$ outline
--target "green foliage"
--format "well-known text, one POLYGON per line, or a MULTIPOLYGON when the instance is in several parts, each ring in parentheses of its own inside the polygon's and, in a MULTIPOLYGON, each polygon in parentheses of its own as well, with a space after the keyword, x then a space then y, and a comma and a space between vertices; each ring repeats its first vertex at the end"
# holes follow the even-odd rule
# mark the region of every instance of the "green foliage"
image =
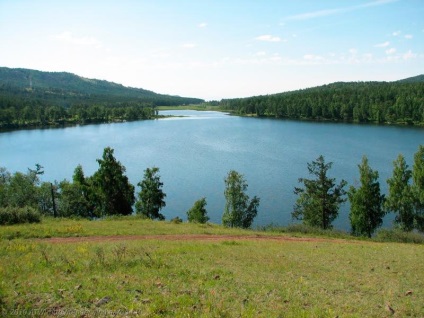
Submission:
POLYGON ((174 106, 204 102, 200 99, 157 94, 153 92, 141 89, 125 87, 114 83, 92 79, 85 79, 71 73, 53 73, 24 69, 13 69, 0 67, 0 128, 6 128, 10 129, 24 127, 57 125, 81 123, 92 123, 130 120, 149 119, 156 115, 155 106, 162 105, 174 106), (32 86, 29 85, 31 79, 32 86))
POLYGON ((93 203, 88 200, 84 195, 84 186, 77 182, 71 183, 67 180, 63 180, 59 185, 60 189, 60 193, 59 216, 64 217, 77 216, 87 218, 93 218, 93 203))
POLYGON ((12 175, 4 168, 0 171, 0 198, 2 199, 0 202, 0 206, 7 207, 5 206, 21 207, 30 206, 36 208, 38 207, 38 195, 39 175, 43 174, 42 167, 41 165, 37 164, 35 170, 29 168, 26 174, 19 172, 17 172, 12 175))
POLYGON ((380 185, 378 181, 378 172, 371 169, 368 163, 367 157, 363 155, 362 162, 359 166, 360 180, 361 186, 358 188, 351 186, 349 190, 348 195, 351 207, 349 217, 351 224, 353 235, 364 235, 371 237, 375 230, 380 227, 383 221, 383 218, 386 213, 383 208, 384 200, 384 195, 380 195, 380 185))
POLYGON ((220 103, 220 108, 240 114, 255 114, 259 116, 270 116, 280 118, 358 122, 395 123, 424 125, 424 85, 422 79, 402 82, 370 82, 336 83, 313 88, 276 94, 233 99, 223 99, 220 103))
POLYGON ((418 150, 414 156, 414 162, 412 174, 412 178, 413 182, 411 187, 414 198, 414 211, 415 225, 420 231, 424 232, 424 146, 420 145, 418 150))
POLYGON ((209 218, 207 215, 207 211, 205 207, 207 205, 206 198, 203 197, 195 202, 192 208, 186 212, 187 216, 189 222, 202 223, 202 224, 207 222, 208 220, 209 222, 209 218))
POLYGON ((324 229, 328 229, 332 228, 332 222, 337 218, 340 205, 347 200, 344 197, 345 194, 344 187, 347 181, 343 180, 336 186, 334 178, 329 178, 327 174, 333 163, 326 163, 324 158, 321 154, 315 161, 307 164, 308 168, 309 174, 315 176, 315 179, 299 178, 299 182, 304 184, 304 188, 295 187, 294 193, 299 196, 296 202, 292 216, 295 219, 302 220, 304 224, 324 229))
POLYGON ((249 196, 245 193, 248 186, 243 175, 236 172, 238 171, 230 170, 225 180, 225 190, 224 194, 226 199, 225 209, 222 218, 223 225, 227 227, 232 227, 249 228, 257 214, 257 210, 259 205, 260 199, 255 196, 250 200, 249 196))
POLYGON ((40 213, 33 208, 34 207, 0 207, 0 225, 9 225, 27 223, 40 223, 41 219, 40 213))
POLYGON ((166 206, 166 202, 164 200, 166 196, 162 189, 163 183, 160 181, 159 168, 155 167, 145 169, 143 180, 136 184, 142 189, 138 194, 138 200, 136 203, 136 213, 144 216, 148 218, 155 219, 163 220, 164 216, 160 212, 161 209, 166 206))
POLYGON ((374 239, 375 241, 384 242, 410 243, 420 244, 424 244, 424 235, 422 234, 411 231, 412 232, 406 232, 400 229, 380 229, 376 234, 374 239))
POLYGON ((125 173, 126 169, 113 155, 114 151, 112 148, 108 147, 104 149, 102 159, 96 159, 99 164, 99 168, 93 176, 93 183, 98 190, 99 194, 99 203, 101 215, 111 215, 115 214, 128 215, 132 213, 132 206, 135 200, 134 193, 134 187, 129 181, 125 173))
POLYGON ((409 182, 411 178, 412 171, 408 169, 404 156, 400 154, 394 162, 393 176, 387 180, 389 191, 385 204, 386 209, 395 213, 396 214, 395 221, 403 231, 411 231, 414 226, 414 203, 413 194, 409 182))
POLYGON ((312 226, 308 225, 301 223, 303 224, 292 224, 285 226, 281 226, 272 224, 259 228, 259 230, 267 232, 284 233, 297 234, 310 236, 317 237, 317 236, 324 237, 338 238, 347 239, 352 239, 353 237, 348 233, 340 230, 332 229, 325 229, 325 230, 320 227, 312 226))

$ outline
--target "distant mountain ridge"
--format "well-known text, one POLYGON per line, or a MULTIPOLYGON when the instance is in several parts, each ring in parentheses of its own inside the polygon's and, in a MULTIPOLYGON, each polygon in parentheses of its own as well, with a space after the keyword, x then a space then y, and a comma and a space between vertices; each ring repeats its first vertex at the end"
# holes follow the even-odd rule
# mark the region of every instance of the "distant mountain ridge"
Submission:
MULTIPOLYGON (((15 90, 31 90, 36 92, 49 94, 48 100, 54 100, 53 95, 59 95, 63 98, 64 96, 70 99, 77 99, 96 96, 99 101, 106 97, 117 98, 123 101, 139 101, 151 103, 155 105, 172 105, 197 104, 205 101, 203 99, 160 94, 147 90, 139 88, 126 87, 120 84, 115 83, 102 80, 85 78, 71 73, 63 72, 46 72, 29 69, 0 67, 0 88, 7 88, 10 94, 15 90)), ((61 106, 70 106, 60 102, 61 106)), ((42 98, 38 94, 37 98, 42 98)))
POLYGON ((417 83, 424 82, 424 74, 420 75, 419 75, 412 77, 411 77, 397 81, 397 82, 406 83, 417 83))

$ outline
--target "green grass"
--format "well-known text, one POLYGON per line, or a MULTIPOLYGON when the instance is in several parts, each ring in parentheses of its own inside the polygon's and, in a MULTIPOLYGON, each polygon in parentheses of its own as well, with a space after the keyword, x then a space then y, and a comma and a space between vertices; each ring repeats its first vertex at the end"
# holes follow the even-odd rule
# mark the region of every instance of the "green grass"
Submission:
POLYGON ((35 238, 64 237, 87 236, 120 235, 146 235, 169 234, 218 234, 244 235, 247 233, 254 233, 251 231, 225 228, 219 225, 213 224, 176 223, 171 221, 155 221, 132 216, 123 217, 92 221, 85 219, 48 218, 43 218, 41 223, 35 224, 19 224, 11 226, 0 226, 0 239, 35 238))
POLYGON ((226 234, 237 235, 256 234, 260 232, 226 229, 217 225, 177 224, 121 217, 119 220, 97 221, 44 219, 42 223, 1 227, 0 254, 0 316, 72 317, 76 316, 97 317, 115 316, 168 317, 388 317, 387 303, 395 310, 394 317, 424 317, 422 299, 424 292, 424 245, 347 240, 306 241, 246 240, 231 239, 222 241, 175 241, 155 239, 135 241, 131 240, 115 242, 87 242, 54 244, 47 241, 31 239, 3 239, 19 230, 23 237, 31 237, 133 234, 226 234))

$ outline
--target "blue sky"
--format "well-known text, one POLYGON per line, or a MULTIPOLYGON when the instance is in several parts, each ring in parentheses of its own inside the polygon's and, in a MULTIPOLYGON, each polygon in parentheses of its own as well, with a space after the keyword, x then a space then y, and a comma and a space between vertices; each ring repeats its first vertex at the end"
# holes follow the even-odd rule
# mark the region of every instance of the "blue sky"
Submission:
POLYGON ((208 100, 276 93, 326 84, 337 81, 391 81, 424 73, 424 0, 344 0, 299 1, 205 0, 103 1, 77 0, 70 1, 16 0, 0 0, 0 66, 28 68, 46 71, 68 71, 84 77, 102 79, 161 93, 202 98, 208 100))

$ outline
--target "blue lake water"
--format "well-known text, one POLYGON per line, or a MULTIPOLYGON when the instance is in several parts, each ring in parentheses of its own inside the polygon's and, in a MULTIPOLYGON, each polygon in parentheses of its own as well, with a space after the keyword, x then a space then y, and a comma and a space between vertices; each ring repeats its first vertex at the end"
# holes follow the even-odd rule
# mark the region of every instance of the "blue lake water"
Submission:
MULTIPOLYGON (((10 172, 25 171, 39 163, 44 167, 45 172, 41 181, 71 179, 76 165, 81 164, 87 177, 98 169, 96 159, 101 158, 104 148, 109 146, 115 149, 115 156, 126 168, 129 179, 135 185, 141 180, 145 169, 154 166, 159 167, 167 204, 162 212, 168 220, 176 216, 186 219, 186 212, 200 197, 206 197, 208 213, 212 222, 220 223, 225 203, 224 194, 224 179, 229 170, 236 170, 244 175, 248 185, 248 194, 260 197, 259 213, 253 225, 263 225, 274 223, 284 225, 291 223, 291 212, 296 199, 293 190, 298 184, 298 177, 308 177, 307 164, 322 154, 327 161, 334 162, 329 174, 339 181, 342 177, 351 185, 357 185, 359 177, 358 166, 363 155, 367 155, 372 168, 379 171, 382 190, 385 194, 387 189, 386 180, 392 175, 393 163, 399 153, 404 154, 408 163, 412 166, 413 156, 419 145, 424 143, 424 132, 423 128, 308 122, 238 117, 215 112, 181 111, 162 111, 161 114, 181 115, 186 117, 52 129, 28 130, 0 133, 0 166, 6 167, 10 172)), ((339 218, 334 222, 336 228, 348 230, 348 203, 342 207, 339 218)), ((388 216, 384 226, 390 226, 392 217, 388 216)))

